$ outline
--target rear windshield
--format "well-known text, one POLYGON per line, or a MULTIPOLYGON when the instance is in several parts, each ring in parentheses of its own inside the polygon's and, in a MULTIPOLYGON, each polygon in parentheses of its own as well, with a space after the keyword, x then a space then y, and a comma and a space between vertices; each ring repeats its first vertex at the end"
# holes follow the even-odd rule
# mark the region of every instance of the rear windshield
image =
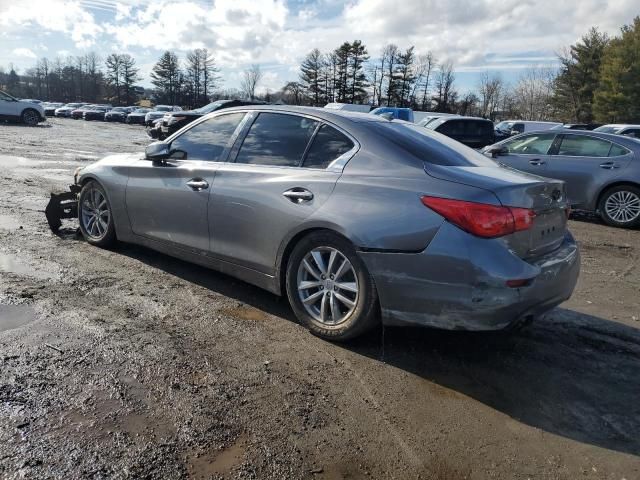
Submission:
POLYGON ((447 166, 496 166, 495 162, 476 151, 446 136, 419 126, 405 123, 383 122, 372 122, 370 126, 376 134, 417 158, 429 163, 447 166))

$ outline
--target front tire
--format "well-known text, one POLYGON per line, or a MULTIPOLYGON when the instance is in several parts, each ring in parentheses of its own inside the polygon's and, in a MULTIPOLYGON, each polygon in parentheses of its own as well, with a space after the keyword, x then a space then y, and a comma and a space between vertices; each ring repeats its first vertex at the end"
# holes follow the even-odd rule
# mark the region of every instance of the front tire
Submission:
POLYGON ((35 110, 30 108, 26 108, 22 113, 21 118, 22 123, 29 126, 35 126, 41 121, 39 113, 35 110))
POLYGON ((374 327, 378 322, 378 298, 375 284, 364 263, 358 256, 352 244, 344 238, 330 232, 317 232, 304 237, 294 248, 288 260, 286 274, 286 287, 288 298, 296 316, 313 334, 328 340, 343 341, 359 336, 374 327))
POLYGON ((107 248, 111 246, 115 243, 116 239, 114 223, 110 202, 104 189, 98 182, 91 180, 84 185, 79 195, 78 212, 80 228, 82 235, 89 244, 103 248, 107 248))
POLYGON ((610 226, 625 228, 634 228, 640 226, 640 188, 630 185, 620 185, 607 190, 601 197, 598 208, 602 219, 610 226))

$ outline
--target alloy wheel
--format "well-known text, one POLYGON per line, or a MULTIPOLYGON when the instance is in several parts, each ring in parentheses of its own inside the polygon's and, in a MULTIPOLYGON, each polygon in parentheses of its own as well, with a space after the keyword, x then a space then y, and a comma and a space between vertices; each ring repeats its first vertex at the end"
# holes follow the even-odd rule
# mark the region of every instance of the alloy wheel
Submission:
POLYGON ((620 223, 628 223, 637 219, 640 215, 640 198, 635 192, 621 190, 612 194, 606 199, 605 206, 605 213, 613 220, 620 223))
POLYGON ((354 268, 345 255, 333 247, 324 246, 314 248, 303 259, 300 263, 297 274, 297 288, 299 297, 307 313, 317 321, 325 325, 336 326, 346 321, 357 305, 359 292, 358 279, 354 268))
POLYGON ((86 192, 81 205, 81 216, 85 232, 94 240, 99 240, 103 238, 107 232, 110 220, 110 213, 107 201, 102 191, 96 188, 92 188, 86 192))
POLYGON ((23 122, 27 125, 32 126, 37 125, 37 124, 39 120, 39 116, 36 111, 30 110, 28 110, 24 112, 23 117, 23 122))

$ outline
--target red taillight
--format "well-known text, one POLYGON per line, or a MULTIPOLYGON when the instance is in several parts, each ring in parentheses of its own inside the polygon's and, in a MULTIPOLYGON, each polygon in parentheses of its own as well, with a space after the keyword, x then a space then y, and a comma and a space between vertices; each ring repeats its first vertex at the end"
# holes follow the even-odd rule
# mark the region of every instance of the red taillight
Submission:
POLYGON ((532 210, 521 208, 500 206, 429 196, 422 196, 421 200, 423 204, 443 216, 450 222, 470 233, 485 238, 494 238, 529 229, 532 225, 535 214, 532 210))

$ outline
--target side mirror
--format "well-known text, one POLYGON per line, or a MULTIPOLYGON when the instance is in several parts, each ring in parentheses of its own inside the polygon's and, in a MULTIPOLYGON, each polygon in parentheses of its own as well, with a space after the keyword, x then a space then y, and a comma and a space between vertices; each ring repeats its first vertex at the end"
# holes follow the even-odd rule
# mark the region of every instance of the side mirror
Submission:
POLYGON ((503 146, 499 145, 496 145, 489 147, 483 152, 487 155, 489 155, 493 158, 495 158, 499 156, 507 153, 507 149, 503 146))
POLYGON ((147 146, 145 150, 145 159, 153 161, 161 161, 169 158, 170 154, 170 147, 167 143, 160 141, 154 142, 147 146))

